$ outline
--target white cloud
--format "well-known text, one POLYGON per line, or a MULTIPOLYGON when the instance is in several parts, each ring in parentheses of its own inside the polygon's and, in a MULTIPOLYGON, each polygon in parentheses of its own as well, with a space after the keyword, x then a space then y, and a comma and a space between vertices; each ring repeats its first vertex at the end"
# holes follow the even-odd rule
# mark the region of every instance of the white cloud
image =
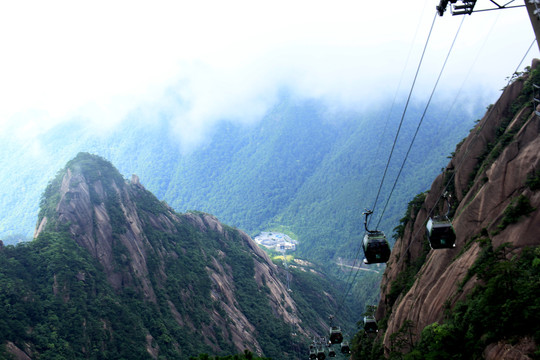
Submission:
MULTIPOLYGON (((0 48, 3 55, 0 59, 0 131, 14 130, 35 136, 58 124, 75 119, 86 122, 90 127, 107 131, 139 109, 166 109, 171 115, 173 129, 186 145, 195 145, 204 138, 208 128, 222 118, 247 122, 257 120, 275 100, 279 89, 286 88, 298 96, 323 98, 334 107, 361 107, 388 100, 396 90, 411 46, 412 51, 400 91, 408 91, 438 1, 428 0, 416 5, 396 0, 373 2, 347 0, 331 1, 233 1, 216 1, 98 2, 49 1, 0 4, 0 48)), ((478 85, 491 91, 501 89, 505 76, 513 71, 534 36, 524 9, 468 15, 440 86, 440 92, 449 94, 458 89, 466 74, 471 73, 468 88, 478 85)), ((446 15, 437 19, 418 82, 418 96, 425 96, 430 90, 461 18, 446 15)), ((537 56, 539 49, 535 46, 532 55, 537 56)))

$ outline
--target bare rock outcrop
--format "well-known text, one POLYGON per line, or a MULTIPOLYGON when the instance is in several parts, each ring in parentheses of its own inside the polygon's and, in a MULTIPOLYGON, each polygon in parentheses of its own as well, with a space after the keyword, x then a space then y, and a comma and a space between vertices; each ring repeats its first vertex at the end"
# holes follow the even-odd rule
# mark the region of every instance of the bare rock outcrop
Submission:
POLYGON ((512 360, 529 360, 533 358, 528 355, 534 353, 536 349, 536 345, 533 339, 527 337, 522 339, 516 344, 509 344, 503 341, 496 343, 488 345, 484 351, 484 358, 487 360, 495 360, 499 359, 512 360))
MULTIPOLYGON (((254 259, 255 279, 260 288, 267 287, 269 291, 268 302, 277 317, 292 325, 299 333, 307 335, 306 331, 302 328, 296 304, 284 284, 279 280, 277 267, 263 250, 245 233, 238 230, 241 239, 252 254, 254 259)), ((233 340, 238 349, 253 347, 260 353, 260 347, 254 335, 254 327, 240 311, 234 295, 234 281, 231 269, 222 265, 223 259, 227 256, 225 252, 219 251, 220 259, 212 258, 212 266, 206 268, 213 283, 213 290, 212 295, 215 300, 219 300, 226 308, 226 312, 233 321, 230 329, 233 340)), ((185 218, 196 226, 202 231, 218 231, 224 238, 228 237, 223 225, 214 216, 207 214, 186 214, 185 218)), ((221 321, 216 317, 215 321, 221 321)))
POLYGON ((32 359, 28 354, 18 347, 12 342, 8 340, 5 346, 8 353, 13 356, 14 359, 19 360, 30 360, 32 359))
MULTIPOLYGON (((147 299, 155 302, 155 294, 152 286, 148 278, 145 247, 149 244, 143 232, 141 223, 126 183, 122 182, 117 184, 113 179, 106 179, 112 182, 107 193, 102 179, 91 181, 81 172, 68 168, 62 179, 59 191, 60 199, 56 207, 58 223, 68 224, 70 233, 77 243, 88 250, 103 266, 110 284, 117 290, 128 284, 133 284, 136 278, 141 285, 141 289, 147 299), (126 252, 125 257, 129 264, 129 271, 119 271, 114 258, 113 246, 121 246, 126 252), (118 215, 123 218, 123 228, 121 232, 113 227, 119 225, 112 223, 110 211, 106 206, 111 202, 110 198, 117 199, 111 206, 116 206, 115 211, 122 211, 118 215)), ((48 220, 45 216, 38 225, 36 230, 35 237, 45 230, 48 220)))

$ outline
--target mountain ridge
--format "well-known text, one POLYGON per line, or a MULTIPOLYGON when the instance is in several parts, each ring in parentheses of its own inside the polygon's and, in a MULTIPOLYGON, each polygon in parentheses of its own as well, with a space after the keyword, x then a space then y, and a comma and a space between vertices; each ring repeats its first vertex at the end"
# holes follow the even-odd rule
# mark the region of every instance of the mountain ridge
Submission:
POLYGON ((508 85, 498 101, 492 106, 471 132, 456 148, 456 152, 442 173, 436 178, 428 192, 419 196, 412 202, 398 229, 399 234, 381 284, 381 297, 377 313, 384 330, 379 336, 385 355, 422 351, 425 357, 428 352, 442 356, 481 356, 489 359, 506 358, 513 352, 532 354, 538 347, 538 327, 533 325, 537 316, 530 314, 537 300, 515 307, 520 301, 511 293, 502 294, 500 299, 489 298, 491 289, 499 285, 489 279, 503 277, 506 271, 515 271, 516 295, 528 290, 537 296, 539 291, 529 288, 538 275, 534 267, 526 272, 517 270, 526 261, 536 262, 535 247, 539 247, 540 197, 538 182, 540 141, 540 120, 533 107, 534 86, 540 82, 539 60, 535 60, 530 70, 508 85), (427 218, 447 210, 440 197, 446 192, 452 197, 450 212, 457 237, 455 249, 430 250, 424 235, 427 218), (490 324, 491 318, 476 319, 467 312, 467 307, 476 306, 474 301, 489 301, 499 305, 484 304, 483 308, 501 306, 514 315, 514 322, 529 324, 518 331, 514 325, 502 325, 508 316, 501 316, 499 323, 485 329, 481 323, 490 324), (475 341, 478 345, 466 347, 465 341, 475 341), (521 279, 522 274, 529 276, 531 284, 521 279), (469 315, 471 324, 467 325, 464 313, 469 315))
MULTIPOLYGON (((95 155, 80 153, 50 182, 42 198, 36 240, 16 247, 8 246, 1 249, 2 264, 16 263, 23 273, 37 271, 36 278, 50 285, 40 289, 32 288, 31 280, 0 266, 0 280, 7 283, 6 288, 13 288, 13 281, 20 282, 21 291, 10 295, 8 302, 23 308, 16 321, 21 323, 20 332, 6 330, 2 343, 8 344, 12 354, 22 351, 26 356, 60 354, 70 358, 92 357, 87 346, 100 347, 110 359, 127 354, 113 338, 124 339, 125 325, 115 324, 112 319, 117 317, 94 304, 113 301, 118 312, 133 320, 126 322, 134 333, 126 344, 136 348, 137 356, 152 358, 187 358, 203 352, 218 354, 241 352, 247 349, 261 356, 298 358, 303 342, 314 334, 325 334, 326 317, 307 308, 299 309, 296 301, 306 285, 293 275, 294 294, 290 292, 281 279, 286 275, 246 233, 223 224, 210 214, 199 212, 179 214, 144 188, 136 175, 127 182, 107 160, 95 155), (45 319, 29 317, 29 298, 46 298, 45 304, 59 302, 79 319, 74 323, 104 323, 106 327, 95 334, 84 333, 77 336, 87 345, 79 346, 66 330, 69 324, 57 325, 58 332, 67 333, 56 339, 42 340, 27 330, 50 323, 45 319), (60 340, 65 342, 66 349, 63 353, 46 343, 54 344, 60 340), (73 308, 75 301, 85 303, 82 309, 73 308), (99 344, 98 338, 104 337, 108 339, 99 344), (29 268, 25 264, 41 262, 29 268)), ((62 317, 53 309, 48 309, 50 316, 62 317)), ((321 302, 322 298, 304 298, 311 302, 321 302)), ((13 323, 10 319, 5 328, 9 329, 13 323)), ((0 314, 9 310, 0 306, 0 314)), ((336 302, 329 293, 329 301, 336 302)), ((9 296, 0 292, 0 297, 9 296)))

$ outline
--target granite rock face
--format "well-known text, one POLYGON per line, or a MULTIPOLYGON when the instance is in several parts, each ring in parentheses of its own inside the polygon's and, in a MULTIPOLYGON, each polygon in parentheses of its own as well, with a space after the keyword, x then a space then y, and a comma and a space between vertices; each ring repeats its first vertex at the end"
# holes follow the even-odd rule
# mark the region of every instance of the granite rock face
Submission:
MULTIPOLYGON (((413 341, 418 339, 423 327, 443 320, 445 308, 453 306, 473 289, 478 280, 473 277, 463 284, 464 278, 480 252, 479 245, 470 240, 481 234, 488 234, 494 248, 506 242, 512 244, 509 257, 519 253, 523 247, 540 245, 540 191, 531 189, 527 184, 528 176, 540 173, 540 116, 536 115, 532 103, 525 103, 517 112, 511 110, 527 84, 528 78, 525 76, 516 80, 505 89, 497 103, 490 107, 486 114, 459 146, 443 173, 435 179, 419 211, 409 214, 411 218, 405 227, 403 236, 396 241, 381 284, 381 297, 376 318, 389 317, 383 340, 386 350, 391 346, 390 336, 398 331, 407 320, 412 326, 413 341), (429 217, 446 212, 447 208, 441 196, 446 192, 452 195, 452 220, 456 235, 456 247, 452 249, 429 250, 422 266, 416 275, 411 288, 390 299, 390 289, 398 277, 410 264, 424 255, 426 242, 425 225, 429 217), (506 207, 513 206, 520 197, 528 199, 535 210, 501 230, 500 226, 506 207)), ((498 358, 502 354, 518 354, 520 350, 513 351, 510 344, 492 344, 486 351, 486 358, 498 358)), ((533 69, 539 64, 535 60, 533 69)))

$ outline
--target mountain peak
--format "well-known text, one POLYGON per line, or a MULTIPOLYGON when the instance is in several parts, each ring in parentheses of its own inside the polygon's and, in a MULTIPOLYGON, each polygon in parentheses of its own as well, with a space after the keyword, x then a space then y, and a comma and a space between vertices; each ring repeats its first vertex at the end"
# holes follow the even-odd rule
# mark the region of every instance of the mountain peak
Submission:
MULTIPOLYGON (((42 198, 40 216, 35 237, 53 233, 60 233, 75 241, 79 247, 86 249, 100 265, 110 286, 118 294, 129 293, 163 310, 177 325, 199 335, 200 340, 217 353, 232 345, 238 350, 250 349, 259 354, 266 353, 272 338, 293 332, 305 336, 309 334, 302 324, 296 303, 279 276, 280 270, 246 233, 222 224, 212 215, 200 212, 178 214, 142 186, 135 174, 128 183, 110 163, 101 157, 81 152, 65 166, 49 184, 42 198), (272 331, 282 331, 265 339, 258 330, 262 318, 276 320, 280 325, 272 325, 272 331)), ((149 346, 148 353, 159 353, 157 349, 149 346)), ((84 279, 86 275, 82 271, 77 277, 84 279)), ((58 291, 63 287, 59 284, 54 287, 58 291)))
MULTIPOLYGON (((77 244, 87 249, 94 258, 98 259, 105 270, 108 280, 115 289, 139 283, 140 289, 148 299, 155 300, 155 295, 148 278, 148 270, 146 266, 145 240, 141 223, 130 187, 111 163, 98 156, 80 152, 74 159, 68 162, 66 166, 48 186, 42 199, 40 215, 35 237, 45 231, 67 231, 77 244), (128 271, 124 271, 123 265, 127 265, 128 271)), ((141 187, 139 191, 147 192, 141 187)))
POLYGON ((139 178, 136 174, 132 174, 131 183, 131 184, 136 185, 142 185, 140 184, 140 180, 139 178))

